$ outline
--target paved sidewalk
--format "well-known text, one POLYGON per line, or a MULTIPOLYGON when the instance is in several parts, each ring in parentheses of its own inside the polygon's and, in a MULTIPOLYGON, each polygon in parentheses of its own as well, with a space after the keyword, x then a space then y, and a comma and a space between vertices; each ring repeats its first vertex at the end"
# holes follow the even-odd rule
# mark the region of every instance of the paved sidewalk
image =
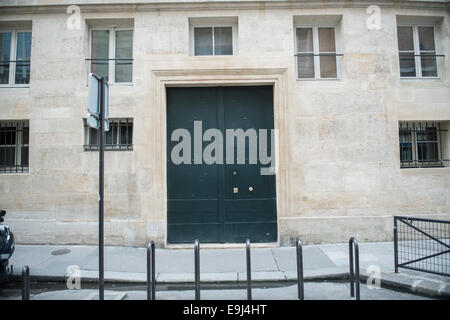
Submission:
MULTIPOLYGON (((349 295, 350 288, 348 283, 324 282, 305 282, 305 300, 356 300, 349 295)), ((37 292, 31 295, 31 300, 98 300, 98 289, 92 289, 70 290, 64 290, 37 292)), ((376 290, 369 290, 366 285, 361 284, 361 299, 366 300, 432 300, 433 298, 403 292, 399 292, 383 288, 376 290)), ((252 288, 252 300, 298 300, 297 285, 272 288, 252 288)), ((201 300, 247 300, 247 293, 245 289, 204 289, 201 292, 201 300)), ((128 287, 126 290, 117 290, 105 289, 105 300, 147 300, 146 292, 142 290, 138 291, 128 287)), ((195 300, 195 294, 193 290, 156 290, 156 300, 195 300)), ((6 297, 7 300, 17 300, 21 299, 20 294, 6 297)))
MULTIPOLYGON (((96 246, 18 245, 11 261, 14 267, 15 280, 19 277, 23 266, 28 265, 33 280, 62 281, 66 279, 67 268, 72 265, 77 265, 81 270, 82 281, 96 281, 98 276, 98 251, 96 246)), ((450 277, 441 276, 402 269, 398 274, 394 273, 393 242, 382 242, 378 243, 359 243, 361 275, 362 281, 368 278, 367 267, 378 266, 381 272, 381 286, 400 289, 433 297, 450 297, 450 277)), ((303 246, 304 274, 306 281, 348 279, 348 243, 303 246)), ((246 280, 246 266, 245 245, 240 249, 201 249, 201 282, 234 283, 246 280)), ((252 248, 252 281, 296 281, 296 247, 276 247, 274 248, 252 248)), ((105 282, 121 282, 142 283, 146 282, 146 248, 105 247, 105 282)), ((156 271, 158 284, 190 283, 194 281, 194 256, 193 249, 156 249, 156 271)))

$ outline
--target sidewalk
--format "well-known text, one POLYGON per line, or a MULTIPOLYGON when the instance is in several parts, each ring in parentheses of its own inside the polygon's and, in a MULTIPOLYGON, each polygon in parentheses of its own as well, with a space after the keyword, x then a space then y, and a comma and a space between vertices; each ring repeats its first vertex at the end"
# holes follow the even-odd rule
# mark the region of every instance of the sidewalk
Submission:
MULTIPOLYGON (((67 268, 72 265, 77 265, 81 270, 82 282, 97 281, 98 275, 98 251, 96 246, 17 245, 11 262, 14 267, 14 280, 18 280, 23 266, 29 265, 32 280, 65 281, 67 268)), ((450 297, 450 277, 447 277, 401 269, 399 273, 394 273, 393 242, 383 242, 379 243, 359 243, 361 279, 365 281, 371 273, 366 270, 369 266, 379 266, 381 273, 381 287, 399 289, 433 297, 450 297)), ((305 281, 348 279, 348 243, 303 246, 304 275, 305 281)), ((246 281, 246 266, 245 245, 240 249, 201 249, 200 257, 201 263, 201 281, 215 283, 234 283, 246 281)), ((275 248, 252 248, 252 282, 293 281, 297 279, 295 247, 277 247, 275 248)), ((105 282, 146 283, 146 248, 105 247, 105 282)), ((173 284, 190 283, 194 281, 194 250, 156 249, 156 280, 158 284, 173 284)))

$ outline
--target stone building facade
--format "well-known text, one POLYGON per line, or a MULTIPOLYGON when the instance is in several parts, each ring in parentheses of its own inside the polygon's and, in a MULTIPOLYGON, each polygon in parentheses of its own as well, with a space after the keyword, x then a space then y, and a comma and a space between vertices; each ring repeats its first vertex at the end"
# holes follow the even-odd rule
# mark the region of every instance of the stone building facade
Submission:
POLYGON ((0 109, 2 164, 0 176, 0 208, 8 210, 6 220, 20 244, 96 244, 98 231, 98 153, 92 148, 85 122, 88 97, 88 74, 94 67, 110 76, 109 118, 131 123, 115 125, 119 138, 112 136, 119 149, 105 152, 105 239, 107 245, 144 246, 150 239, 165 247, 177 246, 168 242, 167 130, 167 87, 272 86, 274 126, 278 131, 278 171, 275 177, 276 193, 276 238, 264 245, 281 245, 298 236, 306 243, 345 241, 352 235, 363 241, 384 241, 392 239, 393 215, 413 215, 450 219, 450 135, 450 33, 448 1, 323 1, 307 0, 241 1, 115 0, 33 1, 1 0, 0 5, 1 62, 0 109), (126 143, 121 143, 127 129, 133 131, 126 143))

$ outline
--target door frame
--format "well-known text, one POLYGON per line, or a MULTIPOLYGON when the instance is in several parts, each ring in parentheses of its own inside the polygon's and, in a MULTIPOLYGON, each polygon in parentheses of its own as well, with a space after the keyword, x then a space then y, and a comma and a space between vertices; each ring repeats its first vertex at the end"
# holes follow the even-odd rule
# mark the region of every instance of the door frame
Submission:
MULTIPOLYGON (((151 103, 153 121, 147 123, 158 123, 153 130, 149 130, 154 133, 151 144, 155 147, 151 161, 156 167, 154 171, 152 188, 159 191, 154 193, 152 209, 162 214, 156 214, 161 220, 155 221, 155 216, 147 215, 149 223, 156 222, 164 226, 164 248, 182 248, 191 246, 184 244, 167 244, 167 129, 167 113, 166 88, 176 86, 180 87, 211 86, 248 86, 273 85, 273 94, 274 128, 278 130, 279 137, 278 141, 284 141, 277 144, 278 152, 278 171, 275 178, 276 182, 277 228, 277 243, 257 243, 252 246, 263 247, 278 246, 280 242, 280 218, 284 217, 289 210, 288 191, 288 153, 289 137, 286 125, 288 119, 286 110, 287 106, 287 68, 259 68, 255 69, 234 69, 230 70, 218 69, 208 69, 152 70, 152 87, 153 99, 151 103)), ((204 244, 203 247, 241 247, 241 244, 204 244)))

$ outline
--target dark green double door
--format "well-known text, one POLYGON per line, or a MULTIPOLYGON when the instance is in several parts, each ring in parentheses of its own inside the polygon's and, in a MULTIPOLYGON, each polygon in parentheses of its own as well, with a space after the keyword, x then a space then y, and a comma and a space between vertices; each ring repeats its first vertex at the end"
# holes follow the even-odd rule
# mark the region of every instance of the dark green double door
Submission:
MULTIPOLYGON (((245 164, 237 164, 237 138, 234 142, 234 162, 227 161, 226 140, 226 129, 241 129, 245 131, 252 129, 259 133, 259 129, 267 129, 268 155, 272 152, 270 133, 274 126, 273 109, 273 86, 246 86, 226 87, 179 87, 167 88, 167 235, 168 243, 192 243, 196 238, 205 243, 243 243, 247 237, 253 242, 277 242, 277 227, 275 175, 261 175, 260 168, 269 166, 261 164, 258 145, 258 163, 249 160, 250 148, 250 138, 245 138, 245 164), (203 158, 199 164, 198 145, 203 150, 217 138, 203 139, 201 135, 209 129, 218 129, 223 135, 223 163, 219 153, 211 152, 217 159, 213 164, 206 164, 203 158), (190 163, 172 160, 173 149, 181 142, 182 138, 172 140, 172 135, 177 128, 187 130, 186 139, 190 139, 190 163), (199 124, 201 120, 201 132, 199 136, 199 124)), ((182 155, 186 151, 177 153, 182 155)))

